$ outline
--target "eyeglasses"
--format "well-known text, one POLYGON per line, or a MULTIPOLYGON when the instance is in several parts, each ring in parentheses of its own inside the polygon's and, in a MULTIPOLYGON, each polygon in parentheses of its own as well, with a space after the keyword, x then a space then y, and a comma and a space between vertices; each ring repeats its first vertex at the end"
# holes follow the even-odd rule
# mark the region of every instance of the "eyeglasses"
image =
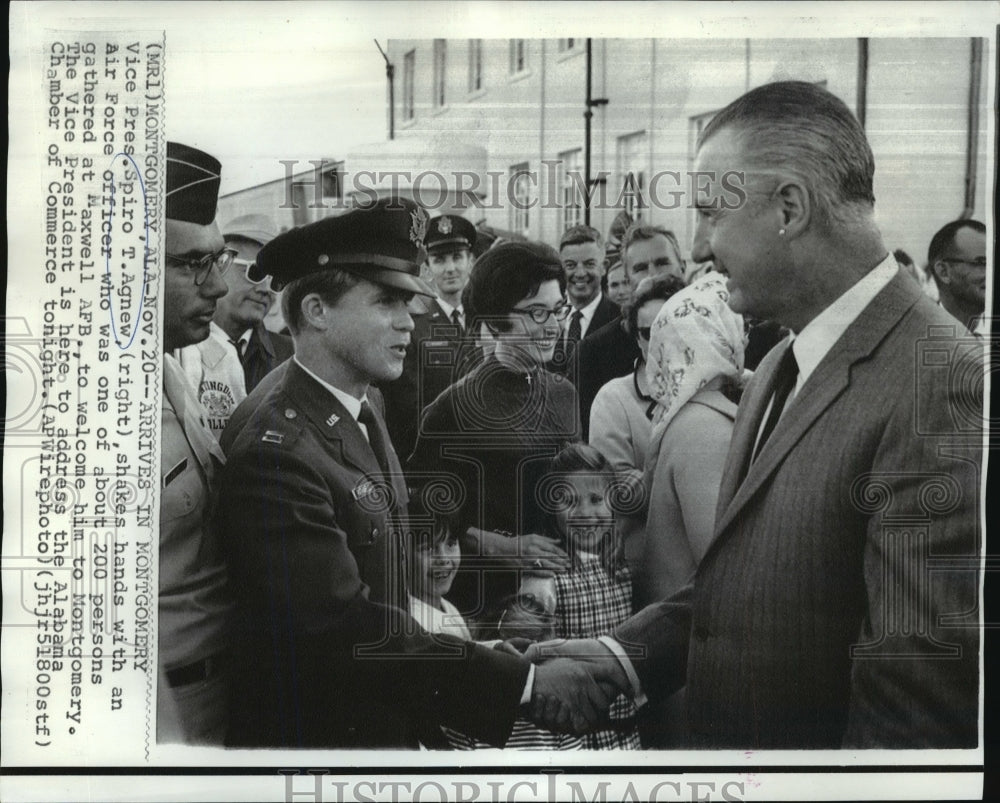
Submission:
POLYGON ((646 341, 650 340, 651 334, 651 329, 650 325, 645 327, 637 327, 637 333, 640 338, 646 341))
POLYGON ((269 289, 275 292, 279 292, 283 288, 285 283, 270 274, 263 273, 257 264, 253 261, 241 259, 234 259, 233 264, 243 269, 243 273, 247 282, 253 285, 261 285, 266 284, 269 289))
POLYGON ((220 276, 225 275, 235 259, 237 251, 229 247, 223 247, 220 251, 193 258, 182 257, 169 254, 164 255, 178 267, 183 267, 193 277, 195 286, 202 286, 207 279, 213 267, 217 269, 220 276))
POLYGON ((550 316, 555 318, 558 321, 563 321, 569 316, 571 308, 569 305, 562 305, 554 309, 542 307, 532 307, 527 309, 517 308, 513 308, 511 312, 529 315, 533 321, 539 324, 543 324, 547 322, 550 316))
POLYGON ((985 257, 973 260, 969 260, 954 258, 942 258, 938 261, 949 263, 958 263, 972 266, 973 268, 986 270, 987 265, 987 261, 985 257))

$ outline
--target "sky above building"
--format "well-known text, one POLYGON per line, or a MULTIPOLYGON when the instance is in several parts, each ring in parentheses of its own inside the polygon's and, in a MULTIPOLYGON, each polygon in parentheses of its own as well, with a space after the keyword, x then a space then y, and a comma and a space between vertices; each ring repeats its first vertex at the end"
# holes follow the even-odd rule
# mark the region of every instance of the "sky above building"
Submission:
MULTIPOLYGON (((34 21, 52 29, 165 31, 168 137, 216 154, 223 163, 223 194, 283 177, 286 170, 280 160, 295 160, 295 172, 307 168, 310 158, 342 159, 354 147, 386 140, 388 132, 386 64, 374 40, 385 46, 388 40, 437 37, 686 36, 814 36, 819 23, 827 35, 942 35, 941 23, 899 16, 897 3, 850 4, 746 3, 737 4, 549 2, 362 2, 355 0, 322 2, 93 2, 24 4, 34 21)), ((949 34, 966 33, 998 7, 993 3, 948 3, 949 34)), ((10 47, 13 55, 21 43, 30 40, 24 9, 15 6, 10 19, 10 47)), ((944 13, 941 4, 929 5, 939 17, 944 13)))

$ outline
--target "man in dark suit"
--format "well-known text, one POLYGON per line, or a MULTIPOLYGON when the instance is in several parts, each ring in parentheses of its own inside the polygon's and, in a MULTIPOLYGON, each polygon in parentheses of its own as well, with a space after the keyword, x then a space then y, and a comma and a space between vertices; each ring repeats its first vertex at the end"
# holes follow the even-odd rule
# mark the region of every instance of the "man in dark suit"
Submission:
POLYGON ((370 384, 399 377, 414 324, 406 307, 413 293, 434 294, 418 277, 427 220, 424 211, 406 199, 391 198, 281 234, 260 250, 251 280, 271 276, 274 285, 285 285, 283 305, 296 354, 233 439, 221 482, 216 521, 224 540, 236 602, 233 677, 228 743, 237 746, 296 747, 413 747, 440 743, 442 725, 502 746, 522 705, 537 723, 579 732, 618 691, 598 682, 610 673, 570 661, 534 670, 520 657, 421 630, 405 610, 407 587, 402 539, 409 536, 406 484, 384 423, 366 399, 370 384))
POLYGON ((575 381, 577 374, 577 348, 580 342, 588 333, 596 331, 619 316, 619 308, 602 293, 602 283, 605 273, 603 238, 598 230, 586 225, 578 225, 570 228, 562 235, 559 246, 559 253, 566 279, 566 295, 572 310, 564 324, 549 368, 555 372, 567 375, 575 381))
POLYGON ((255 283, 248 280, 248 272, 261 248, 277 234, 273 224, 266 216, 254 214, 237 218, 223 228, 223 235, 228 245, 238 251, 233 270, 227 274, 228 294, 218 305, 215 321, 227 335, 240 358, 246 383, 245 391, 248 395, 268 373, 291 356, 293 349, 290 337, 268 331, 262 323, 271 306, 279 302, 267 279, 255 283))
POLYGON ((401 375, 398 379, 380 385, 386 404, 386 421, 395 451, 405 458, 411 453, 416 439, 420 414, 444 389, 467 373, 475 356, 465 336, 465 311, 462 301, 462 293, 468 281, 473 261, 472 253, 476 240, 476 229, 467 219, 453 215, 443 215, 429 220, 425 241, 430 282, 436 295, 428 302, 426 312, 413 315, 414 328, 401 375))
MULTIPOLYGON (((843 102, 825 90, 805 82, 781 82, 758 87, 719 112, 701 135, 696 169, 712 177, 707 195, 695 199, 699 215, 692 255, 727 275, 732 309, 787 325, 794 335, 765 357, 742 398, 719 496, 714 542, 689 586, 673 598, 647 608, 615 632, 617 642, 634 660, 620 659, 622 669, 637 672, 635 687, 660 696, 686 683, 687 726, 694 746, 746 748, 971 748, 977 745, 979 697, 979 633, 978 578, 983 359, 981 347, 898 270, 874 222, 874 160, 862 128, 843 102), (732 170, 744 175, 740 190, 731 188, 732 170)), ((559 649, 568 652, 609 661, 609 651, 593 642, 569 642, 559 649)))
MULTIPOLYGON (((580 399, 581 417, 584 440, 588 437, 590 412, 595 396, 602 386, 612 379, 629 374, 634 369, 635 361, 640 355, 635 339, 626 333, 621 316, 616 312, 614 317, 601 327, 591 327, 587 336, 581 342, 578 351, 578 371, 576 383, 580 399)), ((626 232, 622 242, 622 258, 628 280, 633 293, 641 280, 647 276, 670 275, 683 279, 685 266, 676 237, 672 232, 662 227, 637 223, 632 225, 626 232)))

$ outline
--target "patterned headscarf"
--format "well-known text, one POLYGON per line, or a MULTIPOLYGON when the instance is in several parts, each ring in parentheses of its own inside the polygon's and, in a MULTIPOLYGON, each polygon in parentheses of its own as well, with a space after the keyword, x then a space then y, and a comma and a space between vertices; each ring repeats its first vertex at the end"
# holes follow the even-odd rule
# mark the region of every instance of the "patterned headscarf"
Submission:
POLYGON ((737 381, 742 379, 744 363, 744 329, 742 317, 728 307, 729 294, 724 276, 713 272, 702 276, 670 298, 660 310, 651 328, 646 374, 650 394, 657 404, 652 421, 651 443, 657 444, 673 417, 708 382, 721 376, 737 381))

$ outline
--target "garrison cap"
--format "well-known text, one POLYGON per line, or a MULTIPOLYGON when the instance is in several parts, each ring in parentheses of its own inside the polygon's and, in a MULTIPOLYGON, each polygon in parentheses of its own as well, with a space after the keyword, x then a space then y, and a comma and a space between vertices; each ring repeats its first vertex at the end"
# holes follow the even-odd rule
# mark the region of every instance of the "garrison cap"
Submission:
POLYGON ((222 231, 224 239, 228 242, 232 239, 241 239, 256 243, 260 245, 265 245, 277 236, 276 226, 270 217, 260 214, 249 214, 238 217, 224 226, 222 231))
POLYGON ((221 165, 219 161, 207 153, 186 145, 167 141, 165 217, 170 219, 188 222, 204 226, 212 223, 215 218, 221 177, 221 165))
POLYGON ((426 247, 428 254, 442 253, 457 250, 464 248, 472 250, 476 241, 476 230, 473 224, 463 217, 454 215, 442 215, 430 220, 426 237, 426 247))
POLYGON ((332 269, 340 269, 371 282, 423 295, 435 296, 434 288, 419 278, 420 268, 426 256, 424 241, 428 220, 426 212, 411 200, 405 198, 387 197, 365 206, 356 208, 340 216, 330 217, 281 233, 262 248, 256 259, 256 280, 270 274, 280 287, 307 275, 332 269))

